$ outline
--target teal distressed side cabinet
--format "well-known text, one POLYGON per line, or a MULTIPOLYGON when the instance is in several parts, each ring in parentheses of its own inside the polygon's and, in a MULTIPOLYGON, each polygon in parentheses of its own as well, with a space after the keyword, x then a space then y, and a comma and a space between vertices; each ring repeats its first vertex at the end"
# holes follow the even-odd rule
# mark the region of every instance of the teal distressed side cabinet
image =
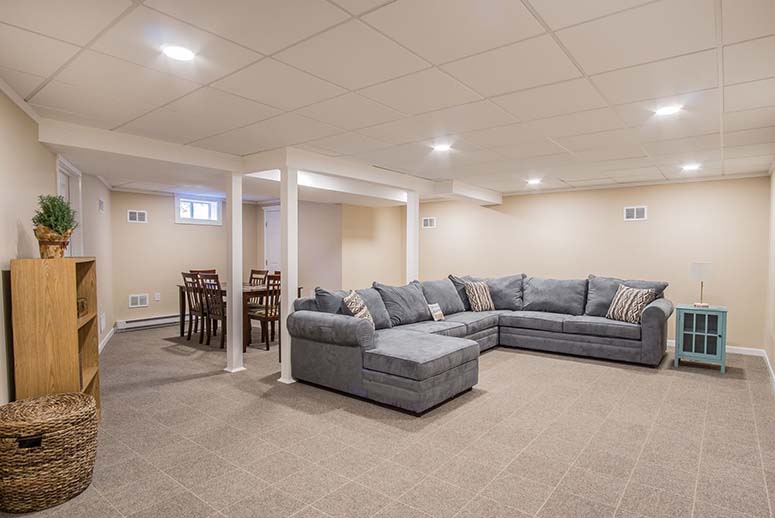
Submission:
POLYGON ((675 357, 674 366, 678 367, 680 359, 693 360, 720 364, 721 373, 725 373, 726 353, 726 330, 727 308, 719 306, 699 307, 687 304, 683 304, 676 307, 675 357))

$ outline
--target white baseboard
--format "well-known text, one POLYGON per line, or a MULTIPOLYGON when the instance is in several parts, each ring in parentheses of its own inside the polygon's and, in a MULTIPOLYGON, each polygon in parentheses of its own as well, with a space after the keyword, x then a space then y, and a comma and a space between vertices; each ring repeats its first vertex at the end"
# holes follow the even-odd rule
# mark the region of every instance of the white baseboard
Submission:
POLYGON ((105 335, 99 344, 98 349, 99 353, 102 353, 103 350, 107 344, 114 334, 115 332, 115 326, 111 327, 107 334, 105 335))
POLYGON ((170 325, 179 323, 179 315, 167 315, 165 316, 160 316, 129 320, 120 320, 116 322, 116 327, 118 332, 125 331, 145 328, 170 325))
MULTIPOLYGON (((727 346, 726 349, 727 353, 763 357, 767 366, 773 386, 774 391, 775 389, 775 371, 774 371, 766 350, 759 348, 732 346, 727 346)), ((675 349, 675 340, 667 340, 667 347, 675 349)))

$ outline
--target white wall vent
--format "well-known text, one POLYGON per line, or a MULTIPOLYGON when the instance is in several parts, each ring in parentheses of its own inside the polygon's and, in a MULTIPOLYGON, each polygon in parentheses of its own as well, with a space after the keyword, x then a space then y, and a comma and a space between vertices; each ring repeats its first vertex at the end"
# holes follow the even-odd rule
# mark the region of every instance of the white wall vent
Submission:
POLYGON ((425 229, 432 229, 437 227, 437 221, 436 217, 424 217, 426 218, 422 218, 422 228, 425 229))
POLYGON ((634 206, 630 207, 624 207, 624 221, 642 221, 648 219, 648 213, 647 206, 634 206))
POLYGON ((129 294, 129 308, 135 308, 148 307, 149 294, 129 294))
POLYGON ((130 223, 147 223, 148 219, 147 215, 147 211, 143 210, 139 210, 129 209, 127 212, 127 221, 130 223))

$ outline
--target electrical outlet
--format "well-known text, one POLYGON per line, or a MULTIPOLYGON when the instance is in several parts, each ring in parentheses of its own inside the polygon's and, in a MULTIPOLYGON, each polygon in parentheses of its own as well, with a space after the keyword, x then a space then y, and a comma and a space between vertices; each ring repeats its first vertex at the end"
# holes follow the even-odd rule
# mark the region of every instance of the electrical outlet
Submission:
POLYGON ((161 300, 161 296, 160 292, 155 292, 154 296, 154 300, 157 302, 159 302, 161 300))

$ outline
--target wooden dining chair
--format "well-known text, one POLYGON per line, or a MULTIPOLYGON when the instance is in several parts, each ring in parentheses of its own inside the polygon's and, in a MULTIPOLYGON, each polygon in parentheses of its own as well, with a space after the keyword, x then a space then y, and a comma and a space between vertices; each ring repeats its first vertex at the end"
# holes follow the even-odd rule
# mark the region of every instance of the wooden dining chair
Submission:
POLYGON ((207 339, 205 344, 210 345, 211 333, 212 329, 217 326, 216 322, 220 321, 222 324, 220 347, 224 349, 227 330, 226 325, 226 303, 223 296, 223 291, 217 274, 213 274, 199 273, 199 280, 207 311, 206 326, 207 339))
POLYGON ((189 273, 199 274, 203 274, 201 273, 208 274, 216 274, 218 270, 214 269, 193 269, 189 271, 191 272, 189 273))
POLYGON ((204 303, 202 291, 199 280, 199 274, 182 272, 187 300, 189 309, 189 324, 187 336, 187 340, 191 341, 192 331, 200 333, 199 343, 202 345, 205 331, 207 315, 206 304, 204 303))
POLYGON ((269 273, 269 270, 263 270, 251 269, 250 273, 249 282, 250 286, 255 286, 264 285, 266 282, 266 278, 269 273))
POLYGON ((268 274, 266 281, 267 288, 263 299, 263 303, 258 308, 249 308, 248 315, 251 321, 258 320, 263 327, 262 338, 265 344, 265 349, 269 351, 270 336, 271 334, 271 341, 275 341, 275 322, 279 323, 280 315, 280 276, 275 274, 268 274))

